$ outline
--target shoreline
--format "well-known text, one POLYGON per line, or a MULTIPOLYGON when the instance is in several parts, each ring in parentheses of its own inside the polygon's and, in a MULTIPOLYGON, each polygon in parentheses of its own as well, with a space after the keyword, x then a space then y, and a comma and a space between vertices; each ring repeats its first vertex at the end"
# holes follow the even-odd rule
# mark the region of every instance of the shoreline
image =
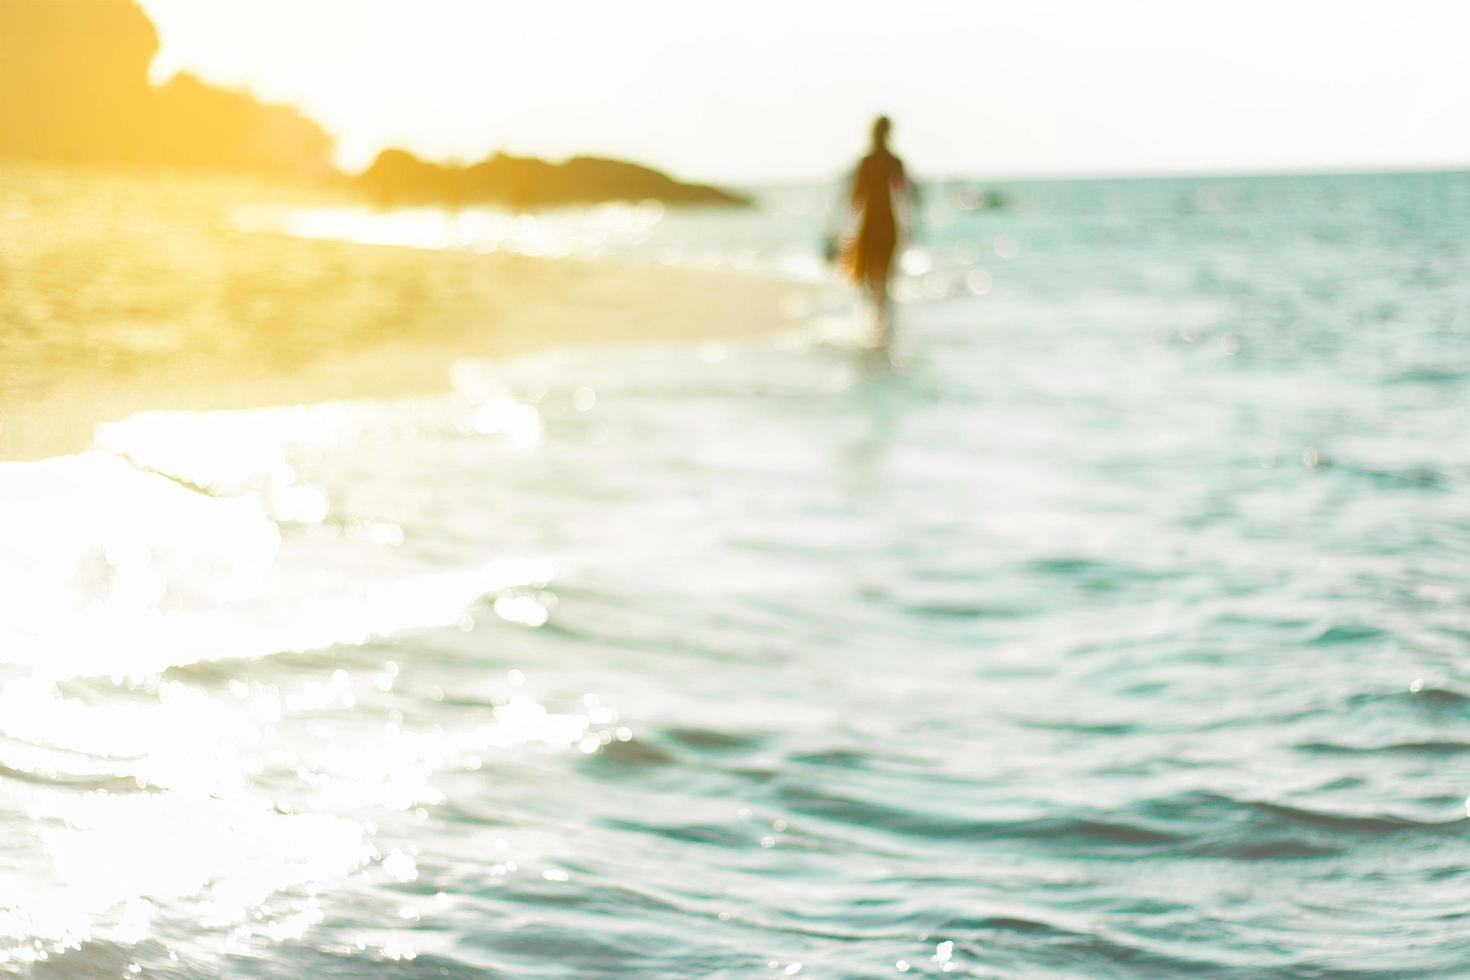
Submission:
POLYGON ((0 366, 0 462, 36 460, 88 450, 97 425, 147 411, 235 410, 360 399, 407 397, 452 392, 452 367, 464 358, 509 358, 560 347, 755 338, 791 331, 822 287, 736 271, 679 268, 608 259, 552 258, 415 249, 258 233, 230 234, 222 281, 175 282, 169 262, 149 263, 127 287, 152 295, 101 312, 112 324, 88 324, 58 365, 9 357, 0 366), (244 264, 260 281, 257 290, 241 289, 231 264, 244 264), (182 300, 181 286, 195 287, 182 300))

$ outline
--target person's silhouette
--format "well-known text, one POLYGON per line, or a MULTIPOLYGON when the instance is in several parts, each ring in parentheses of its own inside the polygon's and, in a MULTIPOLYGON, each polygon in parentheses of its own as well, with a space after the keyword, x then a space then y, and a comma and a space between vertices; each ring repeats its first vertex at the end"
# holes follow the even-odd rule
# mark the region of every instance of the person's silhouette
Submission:
POLYGON ((901 235, 901 209, 911 214, 918 202, 917 190, 907 177, 901 160, 890 151, 887 141, 892 122, 885 116, 879 116, 872 126, 872 149, 860 162, 852 182, 850 205, 857 219, 857 231, 847 244, 843 257, 843 267, 869 298, 878 324, 881 344, 887 345, 891 329, 889 282, 901 235))

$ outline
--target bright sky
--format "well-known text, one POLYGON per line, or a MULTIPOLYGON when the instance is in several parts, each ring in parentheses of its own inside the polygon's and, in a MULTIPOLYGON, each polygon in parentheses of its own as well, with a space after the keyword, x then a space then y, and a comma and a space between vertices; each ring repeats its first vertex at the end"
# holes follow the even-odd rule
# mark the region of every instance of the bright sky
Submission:
POLYGON ((342 164, 358 168, 385 145, 403 145, 431 158, 477 159, 495 149, 554 157, 587 152, 651 162, 685 177, 730 180, 822 176, 839 171, 863 146, 869 118, 883 110, 895 117, 895 145, 917 173, 990 175, 1470 166, 1470 3, 1465 0, 877 0, 742 0, 738 3, 703 0, 142 0, 164 40, 154 77, 187 68, 214 82, 246 86, 266 99, 296 103, 338 136, 342 164))

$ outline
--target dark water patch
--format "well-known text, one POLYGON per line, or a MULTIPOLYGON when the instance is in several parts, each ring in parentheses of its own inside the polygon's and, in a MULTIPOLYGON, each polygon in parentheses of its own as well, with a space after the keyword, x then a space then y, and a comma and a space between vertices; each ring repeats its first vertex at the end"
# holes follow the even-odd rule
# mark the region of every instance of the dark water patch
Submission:
POLYGON ((446 692, 442 697, 432 698, 436 703, 448 708, 463 709, 476 712, 490 712, 506 704, 505 700, 500 700, 464 695, 457 695, 446 692))
POLYGON ((1206 830, 1182 851, 1191 855, 1248 861, 1265 859, 1308 858, 1348 853, 1365 840, 1434 837, 1460 837, 1466 832, 1466 819, 1460 818, 1443 821, 1425 821, 1391 815, 1324 812, 1282 804, 1263 802, 1236 802, 1233 809, 1213 822, 1218 830, 1206 830))
POLYGON ((1355 622, 1335 622, 1321 625, 1308 639, 1309 644, 1315 646, 1332 646, 1362 643, 1387 638, 1390 634, 1385 630, 1367 623, 1355 622))
POLYGON ((1318 464, 1319 468, 1338 472, 1366 479, 1377 487, 1386 489, 1429 490, 1443 490, 1449 488, 1452 482, 1448 475, 1428 465, 1410 466, 1393 469, 1357 464, 1335 459, 1321 459, 1318 464))
POLYGON ((770 916, 732 913, 729 921, 764 932, 826 940, 847 944, 857 944, 875 940, 904 941, 910 938, 908 931, 896 932, 894 927, 901 914, 894 909, 896 901, 866 896, 860 896, 843 905, 844 918, 856 925, 872 921, 872 929, 843 928, 830 921, 835 917, 829 912, 807 915, 795 910, 786 911, 778 918, 770 916))
POLYGON ((985 619, 1004 620, 1021 619, 1033 614, 1034 610, 1026 608, 1011 606, 956 602, 898 602, 893 604, 898 608, 913 615, 926 618, 960 620, 964 621, 985 619))
POLYGON ((1424 740, 1373 744, 1353 744, 1319 741, 1303 743, 1295 746, 1297 750, 1313 754, 1336 755, 1373 755, 1377 754, 1396 755, 1456 755, 1470 753, 1470 742, 1454 740, 1424 740))
POLYGON ((1339 792, 1358 789, 1368 786, 1369 782, 1361 777, 1352 775, 1344 775, 1326 782, 1316 788, 1317 792, 1339 792))
POLYGON ((1192 770, 1210 770, 1215 764, 1205 760, 1184 759, 1166 755, 1098 767, 1097 773, 1113 776, 1127 776, 1154 775, 1163 773, 1172 774, 1192 770))
POLYGON ((872 769, 874 759, 871 752, 847 749, 835 749, 822 751, 799 753, 788 757, 790 762, 829 768, 857 770, 872 769))
POLYGON ((1044 921, 1016 916, 997 915, 978 918, 952 918, 947 920, 936 930, 937 934, 956 937, 974 937, 977 933, 1001 931, 1060 936, 1077 935, 1071 931, 1044 921))
POLYGON ((1099 722, 1093 723, 1078 721, 1038 719, 1023 717, 1014 722, 1022 727, 1048 731, 1063 732, 1099 736, 1125 736, 1142 731, 1146 727, 1127 722, 1099 722))
POLYGON ((961 961, 977 961, 1001 970, 1012 969, 1016 975, 1056 975, 1102 977, 1169 976, 1234 976, 1232 966, 1206 958, 1185 956, 1150 948, 1140 943, 1023 916, 996 915, 975 918, 959 917, 946 920, 934 933, 954 941, 961 961))
POLYGON ((1234 838, 1207 842, 1185 848, 1185 852, 1193 856, 1225 859, 1246 862, 1272 860, 1307 859, 1331 856, 1341 854, 1344 848, 1334 845, 1291 838, 1275 838, 1265 837, 1259 840, 1234 838))
POLYGON ((450 797, 447 801, 437 804, 434 812, 436 817, 451 826, 508 826, 515 818, 515 814, 502 803, 492 798, 469 799, 450 797))
MULTIPOLYGON (((650 835, 678 842, 726 848, 749 848, 759 844, 760 837, 759 833, 743 832, 737 827, 712 824, 661 824, 623 819, 611 819, 602 822, 605 827, 638 835, 650 835)), ((753 830, 761 830, 759 826, 747 825, 753 830)))
POLYGON ((1447 688, 1435 687, 1423 687, 1417 690, 1408 689, 1383 692, 1365 692, 1353 695, 1347 699, 1346 706, 1351 709, 1390 707, 1406 707, 1413 710, 1453 714, 1470 713, 1470 697, 1462 692, 1447 688))
POLYGON ((925 583, 937 583, 949 585, 958 584, 972 586, 994 581, 995 577, 993 573, 987 570, 968 569, 961 567, 938 567, 920 566, 906 570, 906 578, 914 582, 925 583))
MULTIPOLYGON (((704 768, 714 760, 735 759, 761 749, 766 743, 766 736, 690 728, 674 728, 628 740, 613 740, 581 761, 581 766, 595 774, 609 775, 680 768, 704 768)), ((733 770, 721 768, 723 772, 741 773, 739 767, 733 770)), ((757 769, 769 779, 775 773, 757 769)))
POLYGON ((1458 709, 1470 706, 1470 697, 1464 693, 1444 688, 1432 687, 1426 687, 1415 691, 1407 692, 1397 696, 1401 698, 1408 698, 1415 704, 1458 709))
POLYGON ((1065 839, 1074 846, 1119 847, 1156 846, 1178 842, 1179 836, 1165 829, 1088 815, 989 821, 915 810, 837 795, 806 787, 787 786, 777 789, 776 797, 792 811, 837 822, 905 836, 952 841, 1004 839, 1047 842, 1065 839))
POLYGON ((1434 921, 1444 921, 1463 922, 1470 918, 1470 907, 1465 906, 1461 906, 1436 914, 1430 915, 1429 918, 1434 921))
POLYGON ((695 917, 700 913, 673 896, 638 887, 591 871, 577 864, 568 864, 563 867, 570 877, 565 881, 548 881, 537 875, 506 879, 507 889, 517 906, 523 903, 555 908, 558 914, 619 916, 635 912, 663 916, 670 915, 695 917))
POLYGON ((1225 610, 1213 617, 1211 622, 1217 625, 1230 628, 1245 627, 1256 627, 1268 632, 1306 630, 1313 626, 1315 620, 1307 618, 1262 615, 1243 612, 1238 610, 1225 610))
POLYGON ((1082 558, 1061 557, 1029 561, 1022 566, 1023 572, 1074 583, 1085 591, 1102 593, 1120 591, 1132 585, 1166 581, 1179 577, 1174 573, 1160 572, 1122 563, 1082 558))
POLYGON ((1388 815, 1323 812, 1283 803, 1242 799, 1213 792, 1191 792, 1149 801, 1129 808, 1163 820, 1203 825, 1239 821, 1251 821, 1278 827, 1304 827, 1360 836, 1374 836, 1404 832, 1457 832, 1467 824, 1464 818, 1443 822, 1426 822, 1388 815))
POLYGON ((702 751, 734 754, 752 752, 764 747, 767 741, 766 736, 752 733, 739 733, 699 728, 674 728, 663 731, 662 736, 678 745, 702 751))
POLYGON ((506 890, 513 894, 516 905, 551 910, 550 914, 558 916, 594 910, 602 901, 594 891, 562 882, 550 882, 538 876, 527 875, 518 879, 510 879, 506 890))
POLYGON ((1420 384, 1431 385, 1452 384, 1470 380, 1470 373, 1450 367, 1425 364, 1412 367, 1389 376, 1384 379, 1385 384, 1420 384))
POLYGON ((704 948, 697 938, 652 927, 651 922, 620 921, 616 930, 589 914, 568 915, 555 924, 538 921, 524 913, 509 916, 479 932, 469 932, 460 939, 463 945, 484 951, 516 977, 594 977, 704 975, 699 964, 706 956, 705 965, 718 970, 744 969, 753 973, 758 965, 754 957, 734 953, 715 956, 717 951, 704 948))
POLYGON ((1448 866, 1431 868, 1423 872, 1423 877, 1426 882, 1434 883, 1448 881, 1457 881, 1470 876, 1470 867, 1457 863, 1448 866))
POLYGON ((621 770, 632 769, 655 769, 679 765, 679 760, 677 756, 647 739, 636 738, 628 741, 613 741, 604 746, 600 752, 587 757, 584 765, 593 769, 609 767, 621 770))
POLYGON ((761 786, 772 784, 789 775, 783 767, 767 766, 737 766, 722 771, 750 783, 761 786))
MULTIPOLYGON (((1340 727, 1345 717, 1361 713, 1374 718, 1391 717, 1431 719, 1441 722, 1457 722, 1470 719, 1470 699, 1458 691, 1442 688, 1423 688, 1419 690, 1365 691, 1339 698, 1312 698, 1275 712, 1252 718, 1253 723, 1281 727, 1312 720, 1330 719, 1340 727)), ((1191 727, 1191 731, 1207 732, 1227 729, 1240 725, 1240 719, 1232 715, 1191 727)))
POLYGON ((980 596, 992 594, 996 588, 987 582, 994 577, 990 574, 958 575, 941 572, 918 573, 908 572, 906 577, 920 585, 906 589, 896 589, 885 585, 867 584, 856 590, 856 595, 863 599, 918 618, 966 621, 985 619, 1006 620, 1020 619, 1035 614, 1035 606, 1010 602, 980 601, 980 596), (952 587, 936 591, 931 585, 936 582, 952 587))
POLYGON ((776 789, 774 796, 793 812, 896 834, 947 839, 965 839, 979 836, 991 826, 957 818, 949 818, 936 814, 928 814, 832 794, 802 786, 781 786, 776 789))
MULTIPOLYGON (((1156 681, 1131 684, 1123 687, 1118 692, 1120 696, 1131 698, 1152 700, 1167 693, 1174 685, 1168 682, 1156 681)), ((1217 658, 1211 658, 1197 655, 1194 659, 1199 663, 1203 664, 1215 662, 1217 658)))

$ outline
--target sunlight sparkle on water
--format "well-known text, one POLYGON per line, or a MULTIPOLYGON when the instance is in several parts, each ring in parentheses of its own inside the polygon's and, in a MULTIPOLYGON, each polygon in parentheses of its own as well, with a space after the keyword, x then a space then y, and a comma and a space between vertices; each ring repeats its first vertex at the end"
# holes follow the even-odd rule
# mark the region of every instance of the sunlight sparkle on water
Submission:
POLYGON ((471 206, 456 211, 438 207, 414 207, 385 210, 361 206, 306 208, 283 213, 247 212, 238 216, 238 223, 245 228, 269 227, 300 237, 427 249, 460 249, 485 252, 506 251, 535 256, 556 256, 593 251, 611 245, 626 247, 644 239, 664 217, 664 207, 655 200, 636 204, 614 203, 533 214, 520 214, 492 207, 471 206))

